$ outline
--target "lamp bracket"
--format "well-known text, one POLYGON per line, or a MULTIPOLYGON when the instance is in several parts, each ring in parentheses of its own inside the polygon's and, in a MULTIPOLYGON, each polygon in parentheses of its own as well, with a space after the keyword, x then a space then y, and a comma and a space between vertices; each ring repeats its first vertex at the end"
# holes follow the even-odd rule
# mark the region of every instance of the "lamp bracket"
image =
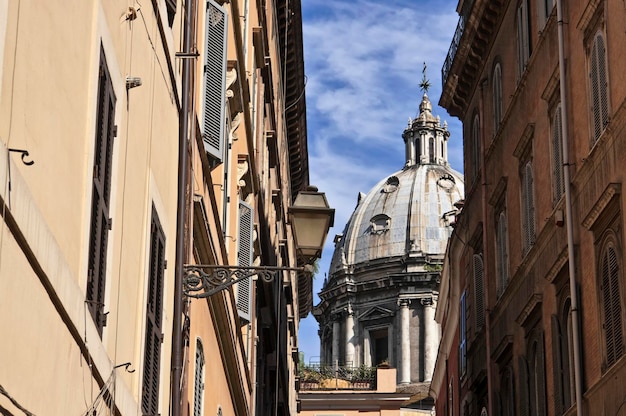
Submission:
POLYGON ((306 270, 305 267, 293 267, 263 266, 259 267, 249 266, 200 265, 184 265, 183 288, 183 295, 195 298, 207 298, 225 289, 242 280, 256 276, 265 282, 272 282, 277 273, 283 271, 291 271, 302 272, 306 270))

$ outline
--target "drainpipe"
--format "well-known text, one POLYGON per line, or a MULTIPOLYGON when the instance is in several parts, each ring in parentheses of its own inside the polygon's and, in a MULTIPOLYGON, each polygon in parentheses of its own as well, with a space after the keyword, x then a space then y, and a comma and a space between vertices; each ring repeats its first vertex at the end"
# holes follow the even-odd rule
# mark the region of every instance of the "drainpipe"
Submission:
POLYGON ((566 96, 565 73, 564 41, 563 28, 562 1, 557 0, 556 4, 557 8, 558 34, 560 90, 561 108, 562 145, 565 189, 566 222, 568 253, 569 279, 571 304, 573 341, 573 349, 575 389, 577 416, 583 416, 582 373, 582 365, 580 351, 581 340, 579 314, 578 297, 574 252, 572 208, 568 136, 567 105, 566 96))
MULTIPOLYGON (((182 76, 181 109, 179 116, 179 147, 178 170, 177 214, 176 237, 175 272, 173 316, 171 374, 171 398, 172 416, 180 416, 182 412, 181 389, 183 358, 183 340, 182 325, 183 305, 182 280, 184 271, 183 266, 186 259, 185 252, 185 230, 187 209, 186 202, 188 162, 188 146, 191 90, 190 86, 191 78, 191 58, 184 56, 182 60, 182 76)), ((183 2, 184 11, 183 26, 183 53, 188 55, 191 51, 191 45, 193 9, 192 1, 183 2)))
MULTIPOLYGON (((484 295, 485 337, 486 362, 487 382, 487 401, 488 415, 494 416, 493 407, 493 384, 491 362, 490 325, 491 327, 489 301, 489 285, 484 284, 489 281, 489 269, 486 265, 489 258, 488 251, 489 245, 487 229, 488 220, 487 197, 487 187, 485 154, 486 150, 486 140, 484 132, 484 127, 480 131, 481 150, 480 154, 481 184, 482 189, 481 196, 482 219, 483 225, 482 235, 483 263, 483 285, 484 295)), ((488 79, 483 79, 480 84, 480 113, 479 117, 483 117, 483 100, 484 86, 488 79)))

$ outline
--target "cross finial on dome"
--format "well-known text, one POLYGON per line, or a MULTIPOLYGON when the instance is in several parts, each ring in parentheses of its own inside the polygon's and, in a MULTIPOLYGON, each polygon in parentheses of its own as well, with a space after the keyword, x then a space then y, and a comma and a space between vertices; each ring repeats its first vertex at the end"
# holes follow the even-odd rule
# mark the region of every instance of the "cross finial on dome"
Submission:
POLYGON ((424 93, 425 94, 427 93, 430 86, 431 85, 429 81, 426 77, 426 72, 427 66, 425 62, 423 64, 423 78, 420 84, 419 83, 420 88, 424 93))

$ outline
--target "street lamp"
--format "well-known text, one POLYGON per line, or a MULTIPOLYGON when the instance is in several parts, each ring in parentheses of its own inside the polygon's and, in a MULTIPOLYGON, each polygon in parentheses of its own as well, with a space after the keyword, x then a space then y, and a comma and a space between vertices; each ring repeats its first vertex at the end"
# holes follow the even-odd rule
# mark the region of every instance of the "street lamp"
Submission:
POLYGON ((268 266, 195 265, 184 265, 183 294, 189 297, 198 298, 206 298, 242 280, 255 276, 266 282, 272 282, 277 271, 305 271, 321 254, 329 228, 333 226, 335 210, 330 208, 324 193, 318 192, 317 188, 312 186, 298 194, 292 206, 288 208, 288 216, 291 226, 298 259, 302 266, 296 267, 268 266))
POLYGON ((310 264, 321 256, 322 251, 329 228, 333 226, 334 220, 334 209, 330 209, 324 193, 318 192, 318 188, 310 186, 306 191, 301 191, 297 196, 292 206, 288 208, 288 216, 291 224, 298 256, 305 264, 310 264))

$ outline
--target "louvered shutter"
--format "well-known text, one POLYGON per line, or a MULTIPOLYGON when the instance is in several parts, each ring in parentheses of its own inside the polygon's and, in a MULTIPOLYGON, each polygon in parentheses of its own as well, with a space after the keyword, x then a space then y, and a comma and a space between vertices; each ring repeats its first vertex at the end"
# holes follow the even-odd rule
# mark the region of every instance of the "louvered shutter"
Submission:
POLYGON ((553 370, 554 392, 555 414, 558 416, 562 415, 565 407, 563 401, 564 391, 565 385, 564 381, 565 379, 563 371, 563 359, 564 359, 562 347, 561 348, 563 335, 557 315, 551 315, 551 334, 552 340, 553 370))
POLYGON ((106 269, 108 234, 111 224, 109 216, 113 148, 115 133, 115 106, 116 100, 110 75, 107 66, 104 51, 101 50, 99 74, 97 112, 96 121, 96 132, 94 154, 90 232, 86 298, 88 307, 101 337, 106 321, 106 316, 104 312, 104 299, 106 284, 106 269))
POLYGON ((194 381, 194 393, 193 416, 201 416, 202 414, 205 378, 204 373, 205 362, 203 348, 201 341, 198 339, 196 343, 195 368, 194 381))
POLYGON ((530 248, 534 243, 535 234, 534 211, 533 180, 532 163, 528 162, 524 167, 523 184, 523 193, 522 200, 523 198, 524 232, 524 241, 525 253, 527 253, 530 248))
POLYGON ((224 118, 226 97, 225 92, 226 66, 227 26, 227 18, 226 11, 213 0, 207 0, 205 30, 204 84, 203 91, 204 96, 203 103, 203 121, 202 135, 206 152, 219 161, 223 159, 225 136, 224 118))
POLYGON ((494 135, 499 129, 500 123, 502 119, 502 84, 501 67, 499 63, 494 68, 493 82, 493 86, 494 126, 494 135))
POLYGON ((482 328, 485 322, 484 309, 484 277, 483 260, 481 254, 474 254, 473 257, 474 290, 475 300, 475 319, 476 331, 482 328))
POLYGON ((619 268, 616 253, 613 247, 608 246, 603 256, 602 273, 602 285, 604 316, 604 322, 606 349, 607 368, 613 365, 623 353, 623 341, 619 279, 619 268))
POLYGON ((467 365, 467 335, 466 324, 467 320, 466 309, 466 291, 461 295, 460 304, 460 309, 459 332, 460 341, 459 350, 459 364, 461 376, 465 374, 467 365))
POLYGON ((536 396, 537 403, 536 407, 537 411, 537 416, 546 416, 546 386, 545 361, 544 340, 543 333, 541 330, 537 337, 536 353, 534 371, 536 396))
POLYGON ((503 210, 499 216, 497 227, 497 246, 498 262, 499 282, 498 295, 501 295, 508 283, 508 268, 507 235, 506 215, 503 210))
MULTIPOLYGON (((238 266, 251 266, 253 258, 253 232, 254 220, 253 209, 243 201, 239 201, 239 218, 238 247, 238 266)), ((240 281, 237 285, 237 309, 240 317, 245 320, 250 321, 251 315, 252 279, 248 278, 240 281)))
POLYGON ((165 263, 165 236, 162 229, 155 209, 153 208, 152 214, 149 267, 147 304, 146 311, 145 345, 141 404, 143 413, 149 415, 157 415, 159 402, 160 360, 161 344, 163 339, 162 326, 163 290, 165 263))
POLYGON ((599 33, 596 38, 598 57, 598 83, 600 107, 600 122, 602 130, 606 128, 609 119, 608 114, 608 84, 607 79, 606 56, 606 50, 603 36, 599 33))
POLYGON ((559 104, 556 109, 554 114, 552 134, 552 145, 553 167, 554 198, 555 205, 563 194, 565 188, 563 170, 563 158, 562 135, 561 105, 559 104))
MULTIPOLYGON (((529 395, 529 374, 528 363, 525 357, 521 356, 518 357, 519 379, 519 384, 520 388, 519 393, 519 416, 529 416, 530 414, 531 397, 529 395)), ((534 405, 534 399, 533 402, 534 405)))
POLYGON ((528 59, 530 55, 529 28, 529 23, 527 6, 527 2, 524 0, 519 5, 517 11, 517 26, 518 60, 519 77, 520 79, 525 70, 528 59))
POLYGON ((596 142, 608 124, 609 118, 608 113, 609 109, 608 94, 608 87, 606 63, 606 52, 604 39, 602 33, 597 33, 593 42, 590 59, 590 80, 592 104, 593 132, 593 138, 592 145, 596 142))

